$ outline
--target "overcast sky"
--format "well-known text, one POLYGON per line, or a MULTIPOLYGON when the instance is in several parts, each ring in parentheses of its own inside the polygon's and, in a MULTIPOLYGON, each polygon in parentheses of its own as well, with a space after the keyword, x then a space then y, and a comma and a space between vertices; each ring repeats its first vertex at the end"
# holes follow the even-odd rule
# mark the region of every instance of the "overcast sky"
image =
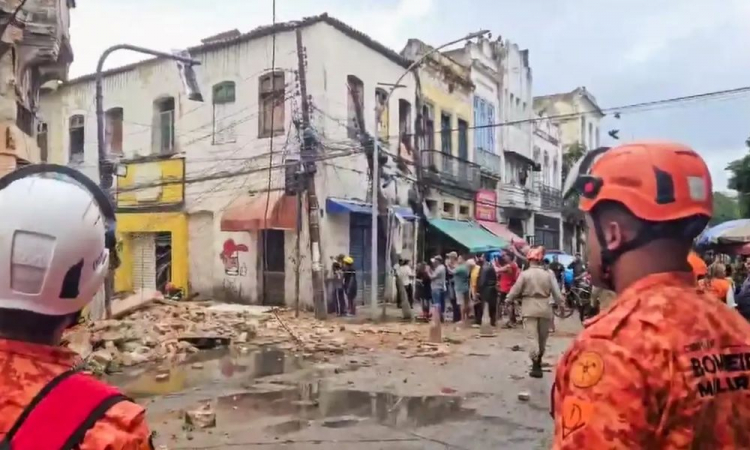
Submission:
MULTIPOLYGON (((411 36, 436 46, 476 30, 488 29, 530 50, 535 95, 563 92, 585 85, 603 108, 750 85, 750 54, 745 47, 750 40, 750 0, 476 0, 469 2, 443 0, 277 0, 277 21, 285 21, 326 12, 398 51, 411 36)), ((244 31, 272 22, 272 0, 81 0, 73 13, 71 33, 75 55, 72 76, 93 72, 100 52, 115 43, 130 43, 167 51, 199 44, 201 38, 234 28, 244 31)), ((702 101, 660 110, 623 115, 621 119, 606 118, 602 130, 619 129, 622 140, 657 138, 677 140, 692 146, 705 157, 713 173, 715 189, 725 190, 727 176, 723 169, 728 162, 745 154, 744 140, 750 135, 750 94, 717 101, 702 101)), ((139 56, 120 52, 110 57, 108 68, 136 60, 139 56)))

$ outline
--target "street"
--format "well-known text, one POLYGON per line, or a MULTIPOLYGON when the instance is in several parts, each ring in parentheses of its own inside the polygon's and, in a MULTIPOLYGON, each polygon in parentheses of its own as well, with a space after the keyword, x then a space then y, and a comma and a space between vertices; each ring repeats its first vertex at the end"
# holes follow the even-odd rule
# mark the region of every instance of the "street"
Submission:
MULTIPOLYGON (((344 345, 337 351, 316 351, 290 340, 276 339, 276 343, 254 345, 200 352, 166 371, 152 365, 113 376, 110 380, 147 407, 150 426, 157 431, 155 443, 163 449, 219 449, 264 447, 290 449, 327 448, 382 449, 525 449, 548 448, 553 427, 549 412, 549 392, 552 381, 552 367, 580 325, 572 317, 560 325, 550 340, 544 379, 530 379, 523 330, 498 329, 495 337, 479 337, 479 330, 447 324, 443 327, 444 342, 440 349, 422 354, 413 350, 427 345, 428 324, 360 325, 331 320, 323 324, 337 330, 335 340, 344 345), (205 406, 215 414, 215 427, 186 426, 185 413, 205 406), (527 401, 518 400, 521 391, 530 394, 527 401)), ((296 330, 293 318, 286 323, 292 332, 296 330)))

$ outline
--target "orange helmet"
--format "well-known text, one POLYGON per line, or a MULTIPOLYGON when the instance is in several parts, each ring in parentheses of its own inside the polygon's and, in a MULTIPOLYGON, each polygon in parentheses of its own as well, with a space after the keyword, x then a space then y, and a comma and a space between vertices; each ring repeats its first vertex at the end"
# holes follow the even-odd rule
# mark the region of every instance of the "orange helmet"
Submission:
POLYGON ((542 261, 544 257, 545 253, 545 248, 542 246, 538 246, 532 248, 527 252, 526 257, 529 261, 542 261))
POLYGON ((603 148, 591 151, 572 168, 565 184, 566 193, 576 190, 580 193, 580 209, 589 213, 600 201, 615 201, 621 203, 637 217, 651 222, 666 222, 696 216, 712 217, 712 185, 710 173, 703 159, 690 148, 677 143, 665 142, 638 142, 611 148, 603 148))

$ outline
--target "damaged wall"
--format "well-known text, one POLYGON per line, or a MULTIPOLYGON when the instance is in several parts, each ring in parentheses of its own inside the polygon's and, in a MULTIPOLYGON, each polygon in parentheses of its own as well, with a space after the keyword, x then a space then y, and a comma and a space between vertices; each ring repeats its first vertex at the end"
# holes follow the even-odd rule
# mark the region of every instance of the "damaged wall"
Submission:
POLYGON ((50 81, 67 79, 69 65, 74 60, 69 38, 69 10, 75 6, 74 0, 7 0, 0 3, 0 28, 2 32, 0 39, 0 176, 12 171, 19 165, 40 161, 40 153, 36 141, 37 126, 36 117, 39 106, 39 95, 41 86, 50 81))

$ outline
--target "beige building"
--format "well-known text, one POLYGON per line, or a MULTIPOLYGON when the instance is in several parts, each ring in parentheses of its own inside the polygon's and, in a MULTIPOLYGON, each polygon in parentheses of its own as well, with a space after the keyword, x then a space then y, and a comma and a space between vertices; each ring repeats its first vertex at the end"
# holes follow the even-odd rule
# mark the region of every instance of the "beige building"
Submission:
MULTIPOLYGON (((534 97, 534 109, 537 114, 549 117, 554 124, 558 126, 560 133, 560 142, 563 155, 569 151, 575 144, 582 145, 586 151, 600 146, 600 123, 604 115, 594 96, 583 87, 579 87, 570 92, 538 97, 534 97)), ((563 249, 569 253, 582 252, 585 245, 585 238, 583 217, 575 206, 563 208, 563 249)))
POLYGON ((73 0, 5 0, 0 3, 0 28, 2 35, 0 41, 0 176, 4 175, 21 165, 43 161, 47 159, 46 129, 38 126, 37 115, 41 86, 48 82, 66 80, 69 66, 74 58, 69 39, 69 10, 76 6, 73 0))

